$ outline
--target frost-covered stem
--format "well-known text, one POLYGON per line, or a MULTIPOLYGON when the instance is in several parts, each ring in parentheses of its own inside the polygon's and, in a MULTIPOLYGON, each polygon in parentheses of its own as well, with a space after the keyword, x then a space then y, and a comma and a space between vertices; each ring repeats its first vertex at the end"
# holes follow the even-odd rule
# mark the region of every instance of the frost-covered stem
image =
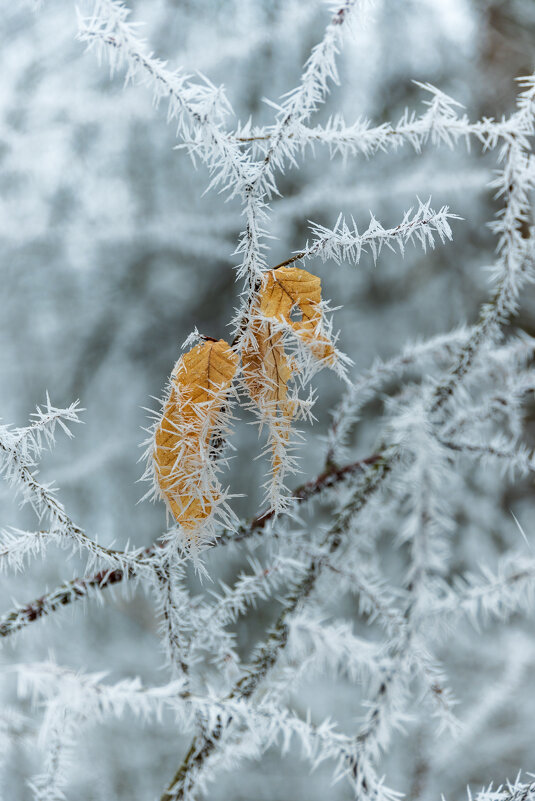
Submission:
POLYGON ((246 182, 243 193, 243 216, 245 220, 245 228, 241 234, 235 254, 243 253, 242 261, 237 269, 238 277, 246 279, 243 308, 236 329, 236 337, 238 341, 249 320, 251 308, 260 284, 262 274, 266 267, 266 263, 263 254, 265 247, 262 240, 266 233, 262 225, 266 217, 266 213, 263 202, 257 197, 250 182, 246 182))
MULTIPOLYGON (((439 102, 430 102, 435 107, 417 118, 406 114, 397 124, 385 123, 371 128, 367 122, 359 120, 353 124, 347 124, 340 118, 335 118, 325 126, 308 127, 301 124, 298 132, 290 134, 288 138, 296 138, 298 146, 303 148, 309 144, 325 144, 334 151, 353 154, 360 153, 368 157, 374 153, 392 147, 396 148, 405 142, 409 143, 417 153, 421 152, 422 146, 430 140, 435 144, 442 142, 451 145, 462 139, 468 140, 472 137, 480 142, 484 150, 494 149, 500 142, 509 141, 514 134, 518 132, 518 122, 514 114, 509 120, 497 121, 490 119, 471 123, 465 116, 458 118, 450 106, 456 105, 454 101, 447 97, 430 85, 426 85, 426 89, 432 92, 439 102)), ((258 135, 247 137, 236 137, 236 141, 242 144, 266 141, 272 139, 272 133, 259 131, 258 135)))
POLYGON ((74 437, 66 423, 81 423, 78 413, 85 410, 79 408, 79 401, 74 402, 66 409, 54 407, 51 403, 48 391, 44 409, 38 406, 32 416, 38 418, 29 425, 12 432, 7 429, 8 433, 12 435, 12 446, 15 451, 25 447, 27 451, 31 451, 36 454, 40 453, 43 448, 43 440, 49 447, 55 443, 55 430, 58 425, 69 439, 74 437))
POLYGON ((433 441, 431 428, 420 410, 414 409, 400 419, 394 430, 398 435, 402 453, 406 450, 412 457, 412 463, 405 464, 401 488, 402 495, 406 495, 406 518, 403 535, 410 543, 410 568, 407 578, 407 589, 403 612, 403 623, 392 632, 388 648, 391 663, 385 671, 371 704, 365 723, 357 738, 358 745, 357 760, 354 766, 356 789, 367 795, 370 777, 374 777, 380 753, 385 750, 395 726, 402 718, 411 681, 415 675, 420 675, 442 718, 452 725, 453 719, 448 691, 442 685, 432 662, 421 644, 422 610, 433 596, 432 580, 442 555, 436 526, 441 514, 436 497, 444 478, 440 463, 441 451, 433 441))
POLYGON ((468 338, 470 331, 464 328, 445 334, 441 334, 421 343, 410 344, 398 355, 385 362, 377 360, 370 369, 360 374, 344 395, 341 401, 332 414, 332 420, 327 437, 328 446, 326 459, 327 465, 336 463, 352 425, 358 421, 360 411, 387 382, 399 378, 404 371, 421 364, 427 358, 440 358, 446 361, 455 355, 457 347, 468 338))
MULTIPOLYGON (((283 610, 249 670, 236 684, 228 698, 248 700, 252 696, 276 663, 287 645, 289 632, 288 620, 312 592, 324 568, 321 558, 314 558, 310 563, 303 578, 295 585, 285 599, 283 610)), ((182 801, 187 797, 195 782, 195 775, 210 756, 216 749, 225 729, 221 722, 212 731, 193 741, 182 763, 162 797, 161 801, 182 801)), ((361 511, 391 471, 391 460, 384 458, 370 467, 365 485, 351 500, 342 511, 324 539, 323 548, 331 555, 336 552, 342 543, 344 534, 356 515, 361 511)))
MULTIPOLYGON (((369 703, 369 709, 364 722, 356 738, 356 755, 352 770, 356 794, 361 791, 367 798, 369 785, 375 781, 377 762, 381 752, 385 750, 396 725, 403 717, 403 708, 410 678, 408 660, 411 649, 411 636, 407 620, 405 625, 400 628, 394 645, 390 650, 391 664, 384 669, 383 675, 379 677, 379 685, 373 698, 369 703)), ((441 690, 437 684, 437 691, 440 695, 441 690)))
POLYGON ((428 203, 421 203, 414 215, 411 208, 405 215, 401 223, 387 230, 373 217, 366 231, 360 234, 354 221, 350 227, 340 215, 333 229, 318 225, 313 225, 313 233, 319 234, 312 243, 286 260, 277 265, 272 269, 279 269, 295 262, 318 256, 324 261, 332 259, 339 264, 345 260, 358 264, 362 255, 370 250, 375 260, 384 246, 391 247, 395 243, 402 253, 405 245, 415 237, 425 249, 427 245, 433 247, 435 233, 439 236, 442 242, 451 239, 452 234, 448 219, 458 219, 457 215, 449 213, 449 208, 445 205, 436 213, 428 203))
POLYGON ((403 615, 400 610, 391 603, 386 603, 380 596, 372 581, 367 580, 362 571, 349 570, 344 567, 333 564, 330 560, 325 560, 325 567, 344 579, 347 583, 352 592, 359 595, 365 599, 372 611, 372 617, 380 622, 387 632, 391 633, 395 632, 399 633, 407 625, 403 615))
POLYGON ((498 567, 495 573, 486 568, 480 578, 470 575, 457 578, 454 584, 454 590, 449 591, 445 598, 438 600, 422 613, 426 619, 439 619, 461 613, 465 614, 473 621, 487 621, 494 617, 504 619, 523 603, 532 609, 531 600, 535 586, 535 560, 519 553, 514 558, 506 557, 498 567))
MULTIPOLYGON (((498 334, 500 326, 516 313, 519 293, 526 281, 533 280, 533 246, 530 233, 528 237, 526 230, 530 207, 528 194, 534 183, 532 159, 522 138, 512 135, 504 146, 500 157, 504 165, 493 185, 497 187, 499 195, 504 195, 505 203, 499 219, 491 225, 499 236, 498 247, 498 260, 495 271, 498 283, 491 301, 482 307, 479 319, 470 338, 461 350, 456 364, 447 381, 437 386, 431 412, 436 413, 442 409, 455 392, 472 365, 484 342, 498 334)), ((520 97, 521 110, 515 117, 521 116, 524 126, 533 126, 533 88, 520 97)))
POLYGON ((80 20, 79 38, 91 44, 99 44, 117 55, 110 58, 113 71, 120 56, 127 64, 127 83, 138 72, 152 85, 157 98, 165 97, 168 101, 168 119, 178 119, 178 132, 187 139, 190 123, 202 135, 191 147, 192 151, 200 154, 213 173, 221 165, 220 175, 215 179, 215 183, 223 182, 234 187, 242 187, 247 178, 245 162, 237 146, 216 121, 231 109, 221 87, 201 86, 190 83, 178 72, 170 72, 162 61, 147 53, 144 42, 136 36, 134 27, 127 22, 128 10, 116 0, 97 0, 93 16, 87 20, 80 20))
POLYGON ((378 677, 379 685, 375 694, 369 705, 369 709, 364 723, 355 739, 356 747, 352 770, 355 793, 363 792, 364 797, 374 797, 370 790, 377 782, 376 764, 382 751, 385 751, 393 731, 404 718, 405 699, 412 676, 411 666, 415 666, 426 682, 428 691, 445 716, 452 717, 447 695, 434 674, 413 648, 413 638, 410 628, 410 621, 407 619, 406 625, 400 628, 390 652, 390 663, 383 669, 383 673, 378 677))
MULTIPOLYGON (((365 471, 369 467, 381 462, 384 457, 382 453, 377 453, 363 459, 339 467, 332 464, 314 479, 298 487, 293 493, 293 497, 298 503, 302 503, 317 495, 334 487, 354 475, 365 471)), ((218 538, 216 544, 226 544, 246 539, 262 530, 275 515, 274 509, 270 509, 256 517, 249 523, 239 526, 235 532, 229 531, 222 532, 218 538)), ((286 511, 282 510, 279 515, 285 516, 286 511)))
MULTIPOLYGON (((407 473, 408 507, 404 536, 410 543, 410 566, 407 577, 407 597, 404 614, 407 625, 401 640, 400 654, 408 656, 410 652, 417 653, 422 629, 422 613, 436 597, 437 589, 435 581, 437 576, 445 574, 448 552, 445 537, 452 526, 440 498, 448 478, 448 468, 442 446, 433 440, 433 428, 425 417, 416 425, 417 431, 408 429, 407 433, 414 449, 414 463, 407 473)), ((433 698, 438 701, 451 718, 451 712, 446 693, 432 674, 430 685, 433 698)), ((415 660, 425 678, 429 678, 431 669, 430 658, 421 656, 415 660)))
POLYGON ((432 517, 431 503, 432 495, 436 490, 428 470, 425 467, 419 471, 419 479, 414 482, 415 527, 411 540, 411 562, 408 589, 410 595, 406 614, 408 622, 412 620, 414 611, 417 607, 421 594, 426 590, 426 579, 430 570, 430 565, 432 561, 432 556, 430 540, 431 535, 429 530, 432 517))
MULTIPOLYGON (((319 554, 313 558, 302 580, 298 582, 286 599, 284 608, 275 625, 247 675, 240 680, 235 691, 239 697, 249 697, 260 683, 277 660, 280 652, 286 645, 288 633, 287 619, 308 596, 312 591, 324 569, 324 562, 319 554)), ((343 537, 353 520, 361 511, 383 482, 391 470, 391 460, 385 457, 377 461, 370 467, 363 487, 358 490, 339 515, 334 524, 326 535, 322 544, 322 550, 329 555, 334 554, 343 542, 343 537)))
POLYGON ((161 563, 157 564, 154 571, 155 575, 155 587, 158 598, 158 607, 162 620, 160 630, 165 645, 167 659, 174 677, 181 671, 185 681, 184 688, 188 690, 190 646, 191 632, 192 627, 188 594, 179 588, 179 583, 183 572, 181 567, 172 569, 166 554, 161 563))
POLYGON ((535 471, 535 456, 520 449, 510 449, 500 448, 490 444, 479 444, 462 441, 446 440, 440 439, 441 444, 450 449, 462 453, 470 454, 474 456, 489 456, 507 462, 510 467, 517 466, 524 469, 525 472, 531 472, 535 471))
POLYGON ((34 801, 64 801, 63 787, 66 781, 66 764, 75 740, 76 722, 65 706, 60 702, 49 708, 48 713, 52 718, 47 727, 47 740, 43 744, 46 749, 45 765, 43 773, 35 777, 30 783, 34 801))
MULTIPOLYGON (((0 618, 0 637, 7 637, 26 627, 30 623, 50 614, 74 602, 91 597, 93 593, 121 582, 125 578, 125 570, 121 569, 104 570, 89 577, 79 578, 66 582, 58 588, 23 606, 15 609, 0 618)), ((134 578, 136 574, 132 570, 127 570, 126 575, 130 578, 134 578)))
POLYGON ((336 64, 337 44, 341 29, 358 0, 345 0, 332 17, 322 40, 313 50, 303 73, 300 85, 289 96, 282 107, 279 120, 271 133, 270 144, 262 160, 251 167, 251 174, 243 187, 244 207, 246 226, 237 249, 245 255, 238 269, 238 276, 248 277, 248 286, 241 314, 238 319, 237 334, 241 341, 241 334, 254 293, 254 286, 265 266, 262 253, 263 247, 261 240, 265 233, 260 224, 265 216, 264 206, 266 198, 277 192, 274 174, 276 168, 282 169, 285 157, 292 157, 291 153, 284 153, 284 147, 291 140, 293 124, 298 125, 308 118, 323 100, 327 91, 329 79, 337 80, 336 64))
POLYGON ((292 579, 304 569, 304 563, 295 558, 290 558, 286 556, 278 556, 270 562, 267 566, 255 560, 249 560, 253 571, 249 573, 241 573, 231 588, 223 584, 223 592, 217 594, 215 603, 205 609, 206 618, 201 614, 196 622, 196 630, 193 635, 197 643, 205 637, 211 637, 211 627, 216 628, 218 637, 224 637, 228 646, 228 638, 222 629, 243 614, 247 607, 255 604, 259 598, 266 599, 271 597, 274 589, 285 581, 292 579))
MULTIPOLYGON (((505 786, 501 785, 494 790, 492 784, 488 789, 480 791, 475 797, 475 801, 533 801, 535 798, 535 781, 525 785, 518 780, 515 783, 507 782, 505 786)), ((474 797, 469 794, 469 801, 474 797)))
MULTIPOLYGON (((489 337, 513 314, 516 303, 517 291, 511 284, 508 276, 504 276, 500 282, 490 302, 483 307, 473 335, 462 349, 456 364, 448 381, 438 386, 435 395, 435 400, 431 408, 432 413, 439 412, 453 395, 470 369, 482 346, 489 337)), ((526 275, 531 267, 531 263, 526 262, 524 268, 526 275)))
POLYGON ((412 663, 417 669, 426 683, 431 694, 442 703, 443 690, 437 680, 436 675, 431 673, 428 663, 423 659, 419 651, 412 646, 408 630, 410 623, 408 616, 389 599, 385 601, 374 585, 361 570, 348 570, 325 559, 325 566, 347 582, 348 589, 364 598, 371 612, 372 619, 380 622, 389 636, 399 643, 405 643, 407 653, 412 663))
POLYGON ((251 184, 254 190, 262 182, 266 172, 270 170, 273 162, 277 162, 279 158, 278 152, 284 142, 292 136, 292 125, 297 122, 302 123, 310 116, 324 99, 327 92, 329 79, 337 81, 336 58, 338 51, 337 45, 342 28, 359 0, 345 0, 332 17, 321 42, 313 49, 302 76, 300 86, 293 91, 283 105, 280 119, 270 135, 270 145, 251 184))
MULTIPOLYGON (((389 703, 395 693, 392 691, 396 681, 400 680, 400 673, 399 666, 388 667, 379 682, 379 686, 373 700, 370 705, 365 721, 355 739, 356 748, 352 771, 355 794, 358 798, 361 793, 366 798, 370 797, 370 790, 376 782, 376 773, 374 765, 382 749, 386 744, 383 739, 389 738, 392 726, 389 722, 389 715, 393 710, 389 709, 389 703)), ((401 697, 403 688, 399 687, 399 694, 401 697)))
MULTIPOLYGON (((74 602, 88 598, 107 588, 129 579, 136 579, 139 574, 134 560, 126 566, 107 570, 102 570, 90 576, 80 577, 66 582, 59 587, 22 607, 14 609, 0 618, 0 637, 6 637, 24 628, 30 623, 40 619, 74 602)), ((297 502, 305 502, 311 498, 339 484, 356 473, 361 472, 382 458, 378 453, 364 459, 337 468, 333 467, 320 474, 317 478, 303 484, 294 491, 294 497, 297 502)), ((229 530, 221 533, 215 544, 224 546, 237 541, 245 540, 262 531, 275 514, 270 510, 259 515, 248 523, 243 524, 234 532, 229 530)), ((139 568, 148 567, 161 546, 160 542, 139 553, 139 568)))
POLYGON ((93 557, 101 558, 107 562, 122 568, 135 562, 137 554, 108 548, 100 545, 90 538, 82 529, 75 525, 65 511, 64 507, 56 498, 53 491, 38 482, 29 467, 25 464, 16 448, 12 448, 5 442, 0 439, 0 449, 3 453, 8 473, 8 480, 20 487, 25 498, 30 501, 34 509, 39 516, 47 515, 51 522, 56 535, 62 535, 71 539, 80 550, 88 551, 93 557))

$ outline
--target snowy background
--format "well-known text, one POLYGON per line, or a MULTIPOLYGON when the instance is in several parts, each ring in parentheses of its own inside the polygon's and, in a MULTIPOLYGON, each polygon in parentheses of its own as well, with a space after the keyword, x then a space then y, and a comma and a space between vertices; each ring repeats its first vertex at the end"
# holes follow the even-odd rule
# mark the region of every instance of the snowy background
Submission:
MULTIPOLYGON (((66 406, 77 398, 86 411, 72 441, 62 437, 41 467, 41 481, 54 481, 73 520, 105 544, 147 546, 166 528, 164 504, 141 503, 139 449, 153 396, 159 396, 184 341, 195 326, 208 336, 226 337, 237 298, 233 253, 243 224, 238 201, 205 190, 209 173, 176 147, 175 125, 142 85, 127 86, 78 41, 75 3, 47 0, 38 8, 2 0, 0 7, 0 287, 0 411, 3 420, 21 427, 49 391, 52 404, 66 406)), ((279 179, 280 197, 272 201, 270 266, 286 258, 308 239, 308 219, 332 227, 340 211, 367 226, 370 210, 387 227, 395 225, 417 197, 447 206, 464 220, 453 222, 454 240, 429 254, 409 245, 404 258, 384 250, 376 266, 369 256, 358 267, 312 264, 334 306, 341 347, 355 361, 354 374, 405 345, 474 321, 486 296, 495 240, 486 224, 499 208, 488 187, 496 165, 494 157, 463 145, 424 149, 420 156, 407 146, 375 157, 331 158, 321 146, 279 179)), ((470 119, 510 114, 517 91, 515 78, 533 71, 535 4, 530 0, 406 0, 402 3, 378 2, 369 21, 346 45, 340 57, 340 80, 316 119, 342 112, 346 119, 398 120, 407 105, 421 113, 426 95, 413 81, 430 82, 463 103, 470 119)), ((467 788, 515 777, 520 769, 534 770, 535 708, 535 639, 532 624, 513 617, 506 626, 493 624, 476 641, 471 627, 458 629, 454 646, 443 651, 467 725, 460 738, 438 734, 425 717, 408 723, 384 765, 389 784, 414 799, 463 798, 467 788)), ((238 119, 263 124, 273 115, 264 98, 276 100, 297 83, 311 46, 321 38, 327 17, 325 4, 311 0, 130 0, 129 5, 155 55, 225 86, 238 119)), ((47 659, 85 671, 109 671, 113 680, 139 675, 148 684, 164 681, 153 603, 143 592, 105 591, 100 601, 63 611, 2 642, 1 666, 47 659)), ((168 720, 148 728, 127 720, 84 730, 73 755, 67 797, 93 801, 155 799, 171 777, 188 742, 168 720)), ((456 567, 494 561, 507 547, 524 547, 512 511, 528 534, 535 523, 532 480, 507 482, 500 470, 490 468, 474 477, 463 527, 474 535, 456 546, 456 567)), ((332 789, 327 768, 309 778, 305 764, 272 751, 211 784, 206 799, 290 801, 351 798, 343 783, 332 789)), ((12 675, 6 669, 0 691, 7 709, 24 715, 11 736, 1 798, 22 801, 33 797, 26 781, 39 770, 35 715, 15 695, 12 675)), ((258 512, 267 464, 255 458, 259 450, 257 428, 246 421, 238 426, 229 478, 239 514, 250 518, 258 512)), ((84 563, 51 548, 48 558, 1 580, 1 610, 29 600, 83 571, 84 563)), ((347 682, 317 679, 296 692, 292 707, 319 720, 331 715, 348 732, 361 712, 359 692, 347 682)), ((320 471, 328 414, 344 388, 331 372, 318 377, 317 423, 306 434, 303 481, 320 471)), ((353 435, 355 459, 372 454, 382 405, 379 399, 369 406, 353 435)), ((32 513, 0 487, 1 526, 34 527, 32 513)), ((245 651, 274 615, 266 603, 239 623, 239 645, 245 651)), ((229 581, 246 562, 238 547, 209 564, 211 574, 229 581)), ((535 296, 529 287, 514 326, 535 336, 535 296)), ((527 405, 526 436, 535 445, 533 407, 527 405)), ((389 521, 383 521, 385 560, 397 559, 389 545, 389 521)))

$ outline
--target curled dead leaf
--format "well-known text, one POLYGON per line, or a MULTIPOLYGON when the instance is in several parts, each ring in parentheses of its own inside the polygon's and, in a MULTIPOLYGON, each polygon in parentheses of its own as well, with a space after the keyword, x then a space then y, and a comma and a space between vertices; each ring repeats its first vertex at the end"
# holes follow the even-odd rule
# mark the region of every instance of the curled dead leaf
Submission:
POLYGON ((323 331, 323 317, 321 289, 321 279, 303 269, 294 267, 287 267, 268 271, 259 299, 259 312, 264 317, 285 321, 296 333, 302 341, 310 350, 316 359, 332 364, 336 358, 334 347, 323 331), (301 316, 300 320, 292 319, 292 314, 297 308, 301 316))
POLYGON ((179 359, 172 373, 170 395, 164 407, 161 420, 156 429, 153 456, 156 478, 162 494, 175 518, 185 531, 193 533, 212 512, 220 499, 219 485, 213 471, 206 469, 211 457, 211 440, 219 435, 221 412, 238 366, 238 357, 226 341, 203 341, 179 359))
POLYGON ((293 330, 315 359, 329 364, 334 363, 336 356, 333 344, 323 331, 323 308, 321 304, 321 282, 320 278, 300 268, 289 267, 270 271, 266 274, 252 310, 253 318, 250 329, 250 337, 242 353, 243 376, 248 393, 260 414, 261 420, 269 426, 272 455, 272 475, 270 499, 273 504, 277 504, 282 484, 284 463, 291 463, 286 453, 291 431, 291 424, 299 408, 299 402, 296 397, 288 397, 288 383, 297 370, 297 366, 284 350, 284 335, 278 323, 282 322, 293 330), (292 316, 297 309, 301 319, 295 320, 292 316))

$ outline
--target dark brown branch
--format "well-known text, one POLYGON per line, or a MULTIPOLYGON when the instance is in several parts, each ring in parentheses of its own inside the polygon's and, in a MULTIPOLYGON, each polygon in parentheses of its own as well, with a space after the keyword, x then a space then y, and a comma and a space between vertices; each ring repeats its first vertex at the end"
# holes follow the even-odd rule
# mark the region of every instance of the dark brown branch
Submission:
MULTIPOLYGON (((76 578, 66 582, 54 590, 19 608, 12 610, 0 618, 0 637, 6 637, 24 628, 30 623, 54 612, 65 606, 89 596, 92 591, 101 590, 137 576, 137 571, 131 566, 125 569, 113 569, 103 570, 93 575, 76 578)), ((304 502, 325 490, 343 481, 347 476, 363 470, 381 459, 379 453, 366 458, 341 467, 333 467, 325 471, 314 479, 300 486, 294 491, 293 496, 298 502, 304 502)), ((242 524, 237 531, 223 531, 215 543, 213 547, 243 540, 261 531, 274 516, 272 510, 260 514, 247 523, 242 524)), ((139 558, 140 567, 155 555, 161 543, 157 543, 143 551, 139 558)))
POLYGON ((133 577, 133 571, 116 570, 100 571, 92 576, 77 578, 66 582, 61 586, 22 607, 15 609, 3 616, 0 620, 0 637, 6 637, 24 628, 30 623, 59 609, 75 601, 88 597, 91 590, 103 589, 120 582, 125 578, 125 574, 132 573, 127 577, 133 577))
MULTIPOLYGON (((351 463, 341 467, 333 467, 326 470, 314 479, 302 485, 294 491, 293 497, 300 502, 305 501, 324 490, 336 485, 346 477, 365 468, 374 464, 381 459, 380 454, 375 454, 357 462, 351 463)), ((255 531, 265 526, 268 521, 274 517, 274 511, 272 510, 264 513, 253 520, 251 524, 255 531)))
POLYGON ((287 266, 297 261, 303 259, 307 255, 307 251, 302 251, 295 254, 291 257, 272 268, 272 270, 276 270, 287 266))

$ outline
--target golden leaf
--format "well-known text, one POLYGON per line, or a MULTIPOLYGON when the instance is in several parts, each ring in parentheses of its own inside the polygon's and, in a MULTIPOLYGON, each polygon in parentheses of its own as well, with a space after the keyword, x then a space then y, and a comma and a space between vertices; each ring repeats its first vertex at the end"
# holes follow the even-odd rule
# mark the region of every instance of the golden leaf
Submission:
POLYGON ((192 532, 212 512, 220 497, 217 488, 217 482, 207 469, 210 459, 210 439, 216 435, 222 407, 238 366, 238 357, 224 340, 215 341, 209 340, 199 344, 179 359, 172 374, 170 395, 164 408, 162 418, 155 432, 155 446, 153 455, 156 478, 163 496, 177 521, 187 531, 192 532))
POLYGON ((259 310, 262 316, 286 321, 311 351, 315 358, 331 364, 335 361, 335 353, 333 345, 321 330, 323 318, 321 303, 321 279, 305 270, 293 267, 285 267, 268 272, 259 298, 259 310), (301 320, 292 320, 292 312, 297 309, 301 312, 301 320))
POLYGON ((289 466, 291 462, 286 452, 291 430, 291 424, 298 408, 297 398, 288 398, 288 384, 297 367, 285 352, 283 344, 283 333, 277 325, 277 321, 283 321, 293 329, 315 358, 332 364, 335 359, 334 347, 322 330, 323 314, 321 303, 321 283, 320 278, 300 268, 288 267, 270 271, 265 276, 262 286, 252 310, 253 318, 250 330, 250 337, 242 353, 243 374, 248 393, 269 428, 272 452, 272 474, 271 497, 276 504, 282 487, 283 473, 283 459, 289 466), (298 308, 301 320, 292 320, 292 314, 298 308))
POLYGON ((284 448, 289 438, 291 420, 295 412, 295 403, 287 398, 289 381, 292 373, 283 346, 281 332, 272 332, 272 326, 268 321, 256 320, 251 328, 254 338, 252 344, 244 349, 242 355, 243 372, 249 395, 268 422, 273 443, 273 472, 275 477, 281 466, 281 453, 276 444, 284 448))
POLYGON ((253 341, 251 345, 245 347, 242 354, 244 374, 251 399, 259 406, 269 403, 280 403, 286 399, 288 382, 291 376, 291 371, 282 344, 282 333, 273 331, 269 322, 261 320, 255 320, 252 326, 253 341))

